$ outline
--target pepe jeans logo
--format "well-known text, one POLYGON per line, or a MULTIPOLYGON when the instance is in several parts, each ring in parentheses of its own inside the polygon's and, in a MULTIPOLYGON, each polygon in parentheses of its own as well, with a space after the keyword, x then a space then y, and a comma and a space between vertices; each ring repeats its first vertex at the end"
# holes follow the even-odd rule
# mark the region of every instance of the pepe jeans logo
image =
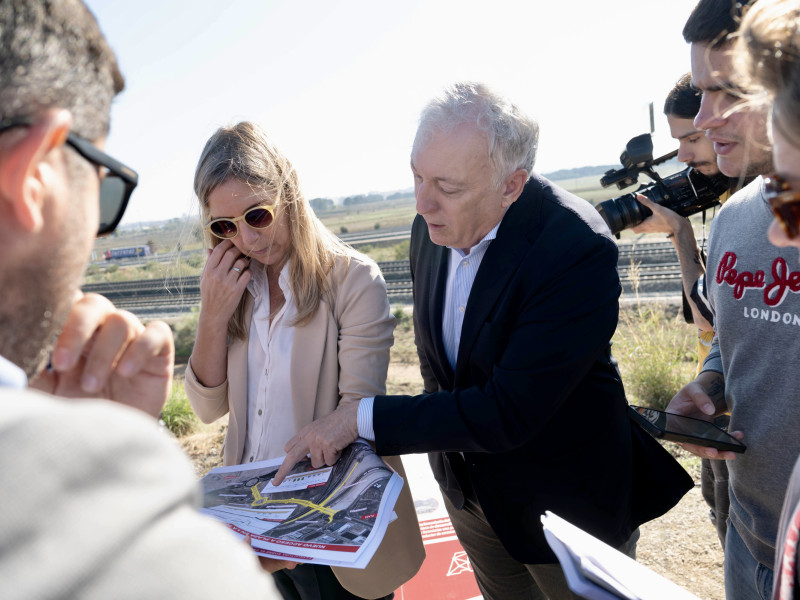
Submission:
POLYGON ((779 256, 773 261, 771 271, 771 282, 767 283, 764 271, 740 271, 736 270, 737 258, 735 252, 726 252, 718 264, 716 275, 717 284, 726 284, 733 288, 733 295, 735 299, 740 300, 748 289, 763 289, 763 302, 770 307, 780 306, 789 291, 796 293, 800 292, 800 271, 790 271, 784 259, 779 256))

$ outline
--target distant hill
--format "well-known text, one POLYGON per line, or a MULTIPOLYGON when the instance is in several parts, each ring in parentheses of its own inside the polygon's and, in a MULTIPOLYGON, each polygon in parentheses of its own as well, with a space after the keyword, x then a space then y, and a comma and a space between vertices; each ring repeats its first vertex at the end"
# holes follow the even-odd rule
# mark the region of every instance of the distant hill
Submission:
POLYGON ((620 167, 620 165, 593 166, 586 166, 567 169, 563 169, 541 174, 546 178, 552 181, 556 181, 568 179, 576 179, 584 177, 597 176, 601 176, 607 171, 611 169, 615 169, 620 167))
MULTIPOLYGON (((574 179, 579 179, 585 177, 597 177, 598 181, 601 176, 611 169, 621 169, 621 164, 616 165, 594 166, 587 166, 568 169, 564 169, 542 174, 543 176, 552 181, 560 181, 574 179)), ((679 162, 675 157, 655 167, 656 171, 663 177, 687 167, 679 162)), ((650 180, 644 175, 640 181, 647 184, 650 180)))

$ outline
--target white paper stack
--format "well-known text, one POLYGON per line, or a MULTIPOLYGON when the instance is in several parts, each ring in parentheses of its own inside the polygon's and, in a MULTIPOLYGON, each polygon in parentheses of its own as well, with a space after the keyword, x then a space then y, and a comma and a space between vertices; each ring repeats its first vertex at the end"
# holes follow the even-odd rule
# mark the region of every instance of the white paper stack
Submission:
POLYGON ((570 588, 577 595, 592 600, 700 600, 694 595, 553 513, 548 511, 541 517, 546 538, 561 565, 570 588))
POLYGON ((203 512, 221 521, 242 537, 250 533, 255 550, 265 556, 298 562, 357 568, 365 568, 377 549, 389 523, 396 518, 393 510, 404 481, 376 454, 367 442, 357 441, 344 450, 338 462, 332 467, 313 469, 308 459, 299 463, 279 486, 273 486, 272 480, 283 458, 255 463, 218 468, 211 471, 201 480, 204 495, 203 512))

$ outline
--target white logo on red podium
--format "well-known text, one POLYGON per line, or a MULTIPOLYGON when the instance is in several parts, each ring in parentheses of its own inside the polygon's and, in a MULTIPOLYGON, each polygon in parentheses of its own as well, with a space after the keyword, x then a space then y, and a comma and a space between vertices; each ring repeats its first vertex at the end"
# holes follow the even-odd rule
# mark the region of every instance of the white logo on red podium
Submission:
POLYGON ((447 576, 459 575, 459 574, 467 572, 473 572, 469 559, 465 551, 461 551, 453 554, 447 576))

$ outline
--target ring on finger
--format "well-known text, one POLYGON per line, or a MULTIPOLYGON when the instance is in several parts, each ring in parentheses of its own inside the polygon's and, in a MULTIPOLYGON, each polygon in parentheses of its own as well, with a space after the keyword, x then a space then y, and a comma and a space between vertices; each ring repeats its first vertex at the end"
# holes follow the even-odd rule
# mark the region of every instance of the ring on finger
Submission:
POLYGON ((231 268, 233 269, 232 270, 240 274, 241 270, 239 267, 235 266, 231 268))

